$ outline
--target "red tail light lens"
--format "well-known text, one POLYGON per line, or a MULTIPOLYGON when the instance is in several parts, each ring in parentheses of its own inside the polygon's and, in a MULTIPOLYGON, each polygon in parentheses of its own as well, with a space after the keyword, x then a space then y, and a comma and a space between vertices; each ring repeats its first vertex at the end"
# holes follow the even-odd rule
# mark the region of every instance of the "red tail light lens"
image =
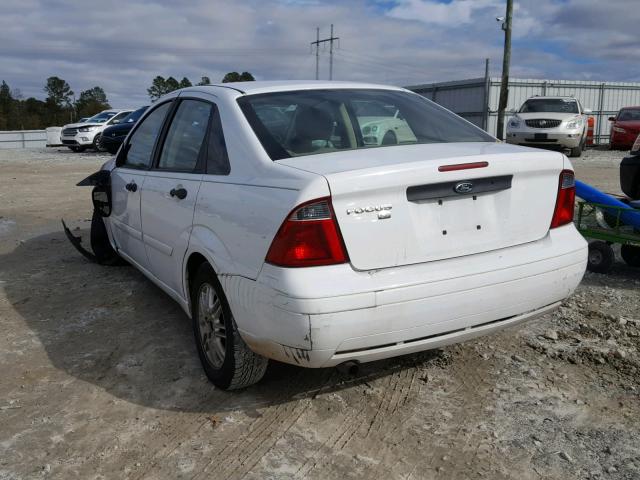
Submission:
POLYGON ((348 262, 348 256, 333 211, 329 198, 322 198, 305 203, 294 209, 281 226, 272 243, 266 257, 266 262, 283 267, 305 267, 330 265, 348 262))
POLYGON ((572 222, 574 215, 575 193, 575 179, 574 172, 570 170, 563 170, 560 175, 556 204, 550 228, 555 228, 572 222))

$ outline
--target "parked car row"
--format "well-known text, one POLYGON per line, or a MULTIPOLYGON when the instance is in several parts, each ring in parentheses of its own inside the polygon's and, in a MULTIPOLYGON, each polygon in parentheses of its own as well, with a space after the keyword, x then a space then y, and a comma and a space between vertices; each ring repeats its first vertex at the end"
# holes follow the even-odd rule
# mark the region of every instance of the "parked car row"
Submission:
POLYGON ((81 152, 88 148, 99 150, 107 149, 110 153, 115 153, 127 134, 147 107, 145 106, 135 111, 124 109, 105 110, 89 118, 81 118, 78 122, 66 125, 62 129, 60 139, 62 144, 68 146, 73 152, 81 152), (106 130, 109 140, 103 141, 106 130))
MULTIPOLYGON (((550 96, 535 96, 525 101, 521 108, 508 120, 506 132, 506 142, 513 144, 550 149, 569 150, 569 156, 578 157, 582 154, 587 142, 587 133, 588 117, 593 111, 583 108, 579 100, 574 97, 550 96)), ((608 118, 612 123, 610 131, 610 148, 620 150, 629 150, 640 133, 640 107, 624 107, 616 115, 608 118)))

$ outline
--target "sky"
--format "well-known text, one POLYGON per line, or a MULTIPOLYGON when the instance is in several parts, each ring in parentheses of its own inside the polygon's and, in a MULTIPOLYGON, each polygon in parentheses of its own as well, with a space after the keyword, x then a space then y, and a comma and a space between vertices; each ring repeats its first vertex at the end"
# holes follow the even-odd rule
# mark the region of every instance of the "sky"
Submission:
MULTIPOLYGON (((500 76, 504 35, 496 18, 505 14, 506 0, 183 0, 97 0, 93 2, 53 0, 3 0, 0 18, 0 77, 25 97, 44 98, 43 86, 47 77, 55 75, 67 80, 76 94, 97 85, 103 87, 113 108, 135 107, 149 103, 146 90, 156 75, 190 78, 194 83, 206 74, 215 84, 229 71, 249 71, 259 80, 315 78, 315 53, 309 43, 315 40, 317 26, 321 28, 321 38, 327 38, 332 22, 335 29, 334 80, 354 80, 403 86, 484 76, 484 59, 489 57, 491 76, 500 76)), ((639 0, 515 0, 511 76, 523 78, 575 79, 630 82, 640 81, 639 0)), ((327 43, 320 51, 320 79, 328 79, 329 52, 327 43)))

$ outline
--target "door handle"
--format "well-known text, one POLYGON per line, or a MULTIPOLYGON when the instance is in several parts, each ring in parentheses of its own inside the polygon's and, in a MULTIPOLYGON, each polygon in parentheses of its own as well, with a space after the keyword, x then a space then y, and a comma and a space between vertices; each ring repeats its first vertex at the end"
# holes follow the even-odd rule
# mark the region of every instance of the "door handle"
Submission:
POLYGON ((181 200, 187 197, 187 190, 183 188, 174 189, 169 192, 171 197, 176 197, 181 200))
POLYGON ((136 192, 137 190, 137 185, 135 182, 131 182, 125 185, 125 189, 131 192, 136 192))

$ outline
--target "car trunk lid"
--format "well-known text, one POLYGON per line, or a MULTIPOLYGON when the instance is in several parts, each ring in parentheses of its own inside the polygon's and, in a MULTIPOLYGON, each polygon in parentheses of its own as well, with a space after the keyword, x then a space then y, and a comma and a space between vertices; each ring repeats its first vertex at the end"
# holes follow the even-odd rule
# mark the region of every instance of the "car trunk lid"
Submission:
POLYGON ((471 143, 467 144, 436 144, 377 148, 291 158, 279 162, 322 175, 327 179, 337 220, 353 267, 359 270, 371 270, 439 260, 489 251, 538 240, 548 232, 556 200, 559 175, 564 165, 561 154, 492 143, 471 143))

